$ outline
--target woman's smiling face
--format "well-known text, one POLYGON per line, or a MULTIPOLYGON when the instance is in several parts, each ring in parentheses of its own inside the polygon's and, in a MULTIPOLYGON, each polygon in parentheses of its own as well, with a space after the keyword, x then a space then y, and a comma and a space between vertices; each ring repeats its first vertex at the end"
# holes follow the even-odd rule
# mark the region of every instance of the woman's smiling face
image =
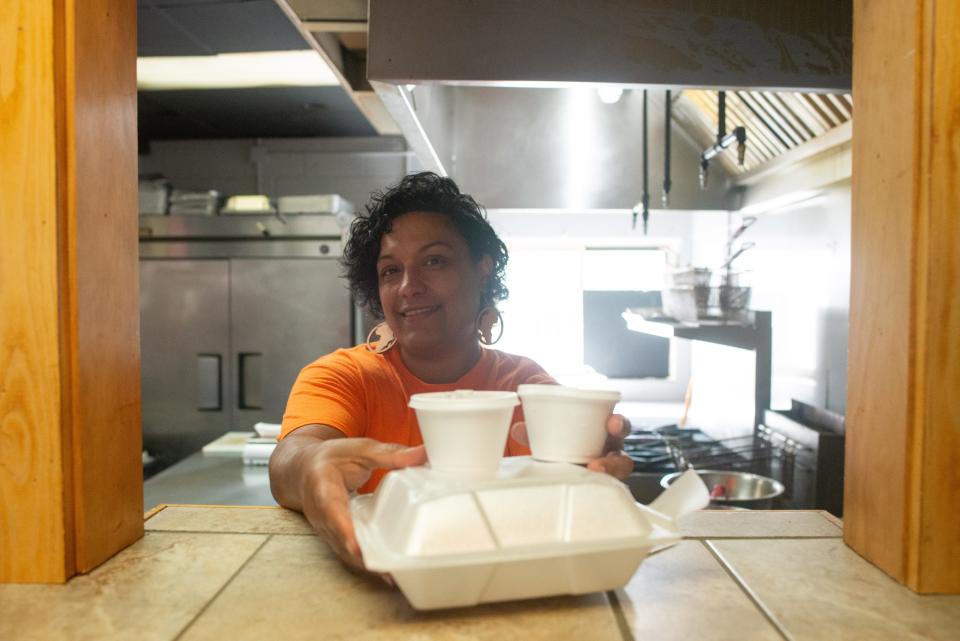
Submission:
POLYGON ((385 318, 395 335, 402 351, 420 356, 441 356, 454 351, 475 348, 477 340, 476 319, 481 307, 482 290, 492 268, 492 260, 486 256, 475 262, 464 239, 446 215, 432 212, 409 212, 393 220, 391 231, 383 236, 377 266, 380 300, 385 318))

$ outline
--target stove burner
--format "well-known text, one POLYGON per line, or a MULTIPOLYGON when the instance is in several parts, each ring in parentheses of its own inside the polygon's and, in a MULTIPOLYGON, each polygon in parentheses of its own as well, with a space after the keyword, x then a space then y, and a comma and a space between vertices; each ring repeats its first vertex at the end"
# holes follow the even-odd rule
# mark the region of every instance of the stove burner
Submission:
POLYGON ((667 444, 666 438, 675 436, 679 429, 675 426, 668 426, 652 430, 636 430, 626 437, 624 445, 624 451, 634 462, 634 472, 656 472, 667 473, 676 471, 673 457, 667 444))
POLYGON ((700 469, 709 469, 753 471, 761 474, 775 454, 771 444, 752 435, 718 440, 695 428, 679 428, 674 424, 650 430, 635 430, 625 439, 624 450, 635 463, 634 472, 655 473, 669 473, 683 469, 690 465, 700 469))

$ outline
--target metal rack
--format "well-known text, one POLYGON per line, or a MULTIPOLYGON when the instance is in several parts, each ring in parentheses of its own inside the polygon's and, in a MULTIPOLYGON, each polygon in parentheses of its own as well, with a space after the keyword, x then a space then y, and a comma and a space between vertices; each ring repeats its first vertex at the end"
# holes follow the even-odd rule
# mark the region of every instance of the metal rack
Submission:
POLYGON ((751 311, 744 323, 720 322, 683 323, 657 315, 660 310, 628 309, 622 315, 629 330, 667 338, 682 338, 707 342, 753 351, 755 355, 755 393, 754 426, 755 430, 761 426, 765 411, 770 407, 772 364, 772 328, 771 311, 751 311))
POLYGON ((776 460, 783 464, 789 464, 803 446, 760 425, 755 435, 730 438, 698 443, 681 437, 664 437, 665 444, 675 466, 679 471, 691 467, 702 469, 743 471, 759 473, 770 470, 776 460))

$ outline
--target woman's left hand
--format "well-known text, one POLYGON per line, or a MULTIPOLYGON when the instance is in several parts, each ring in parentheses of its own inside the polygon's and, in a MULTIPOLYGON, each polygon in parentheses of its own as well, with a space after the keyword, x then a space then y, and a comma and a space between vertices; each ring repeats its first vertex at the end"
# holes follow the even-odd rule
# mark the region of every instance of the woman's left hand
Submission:
POLYGON ((623 451, 624 438, 631 433, 631 425, 627 418, 618 414, 611 414, 607 420, 607 426, 608 434, 604 449, 604 456, 594 459, 587 464, 588 469, 609 474, 623 481, 633 471, 634 463, 623 451))
MULTIPOLYGON (((608 434, 602 456, 587 462, 587 468, 596 472, 606 473, 623 481, 633 471, 634 463, 623 451, 624 438, 630 434, 631 428, 629 420, 624 416, 617 414, 611 414, 607 420, 607 428, 608 434)), ((520 422, 513 425, 511 429, 511 436, 517 441, 525 445, 529 445, 525 424, 520 422)))

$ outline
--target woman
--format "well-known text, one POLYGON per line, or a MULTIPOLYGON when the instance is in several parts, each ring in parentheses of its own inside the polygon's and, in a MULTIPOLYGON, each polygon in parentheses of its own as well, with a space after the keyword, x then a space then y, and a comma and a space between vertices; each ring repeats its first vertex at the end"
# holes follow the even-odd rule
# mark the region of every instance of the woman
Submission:
MULTIPOLYGON (((366 215, 353 222, 343 261, 350 286, 357 300, 386 321, 374 330, 380 340, 324 356, 302 370, 290 394, 279 443, 270 461, 271 487, 278 504, 301 512, 341 558, 353 567, 363 567, 348 508, 350 491, 372 491, 388 470, 423 464, 426 458, 413 410, 407 407, 410 394, 465 389, 516 391, 518 384, 555 382, 537 364, 528 359, 481 347, 481 342, 492 345, 492 329, 499 316, 494 305, 508 295, 503 280, 508 253, 473 198, 461 192, 452 180, 427 172, 407 176, 396 186, 374 197, 366 215)), ((632 470, 632 461, 618 450, 630 424, 616 414, 608 419, 608 453, 587 466, 623 478, 632 470)), ((529 454, 519 407, 507 448, 507 455, 529 454)))

